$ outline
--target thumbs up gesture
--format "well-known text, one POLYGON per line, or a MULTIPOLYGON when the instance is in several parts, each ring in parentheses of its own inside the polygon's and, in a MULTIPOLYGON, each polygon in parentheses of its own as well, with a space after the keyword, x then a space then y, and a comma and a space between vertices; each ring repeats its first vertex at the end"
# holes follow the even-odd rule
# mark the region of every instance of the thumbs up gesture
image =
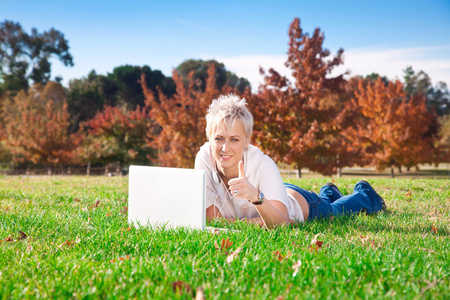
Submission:
POLYGON ((230 192, 234 196, 239 199, 246 199, 251 202, 254 202, 258 200, 258 190, 250 183, 245 175, 244 170, 244 164, 241 159, 238 166, 239 168, 239 177, 231 179, 228 183, 230 192))

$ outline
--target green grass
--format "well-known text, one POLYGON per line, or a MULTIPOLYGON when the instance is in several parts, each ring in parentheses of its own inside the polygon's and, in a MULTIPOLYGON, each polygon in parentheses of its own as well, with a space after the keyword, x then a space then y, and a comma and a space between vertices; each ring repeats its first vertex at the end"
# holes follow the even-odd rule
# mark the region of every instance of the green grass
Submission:
MULTIPOLYGON (((183 230, 154 230, 129 228, 124 210, 127 205, 127 177, 6 177, 0 178, 0 241, 11 235, 13 242, 0 242, 0 299, 47 298, 192 299, 198 288, 202 288, 206 299, 276 299, 281 296, 285 299, 330 298, 352 299, 369 298, 446 299, 450 298, 450 188, 448 179, 368 179, 386 200, 389 212, 373 217, 362 215, 324 220, 277 228, 269 231, 244 223, 227 224, 216 222, 209 225, 234 229, 220 234, 183 230), (173 283, 182 280, 191 291, 174 292, 173 283), (225 251, 217 250, 214 243, 221 244, 222 239, 229 239, 233 244, 225 251), (318 234, 317 240, 323 241, 323 247, 316 252, 310 241, 318 234), (227 256, 239 247, 243 249, 231 263, 227 263, 227 256), (281 261, 274 255, 276 250, 286 257, 281 261), (295 276, 293 267, 298 261, 302 261, 295 276), (28 238, 19 240, 21 230, 28 238)), ((307 189, 318 191, 328 178, 288 179, 307 189)), ((344 193, 350 193, 357 179, 334 179, 344 193)))

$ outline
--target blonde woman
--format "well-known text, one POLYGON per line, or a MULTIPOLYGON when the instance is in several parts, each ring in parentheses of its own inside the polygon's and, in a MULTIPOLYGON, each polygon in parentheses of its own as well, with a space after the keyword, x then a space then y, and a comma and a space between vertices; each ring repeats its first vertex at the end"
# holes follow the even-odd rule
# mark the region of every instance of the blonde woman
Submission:
POLYGON ((206 133, 208 140, 200 149, 195 159, 195 168, 205 170, 207 175, 207 189, 206 212, 207 218, 224 218, 231 221, 242 219, 269 227, 292 222, 300 222, 328 216, 364 212, 372 214, 385 209, 385 202, 366 181, 360 181, 355 186, 353 194, 344 197, 333 183, 328 183, 322 187, 318 195, 291 184, 284 184, 278 169, 273 160, 262 152, 259 148, 250 144, 253 127, 253 117, 246 107, 246 100, 231 94, 222 96, 212 101, 206 116, 206 133))

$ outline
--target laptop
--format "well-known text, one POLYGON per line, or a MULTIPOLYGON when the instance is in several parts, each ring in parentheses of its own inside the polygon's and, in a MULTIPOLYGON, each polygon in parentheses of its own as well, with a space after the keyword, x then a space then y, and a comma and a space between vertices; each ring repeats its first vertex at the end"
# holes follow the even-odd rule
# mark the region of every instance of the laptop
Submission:
POLYGON ((137 227, 144 226, 171 229, 182 227, 193 229, 205 230, 206 222, 206 174, 204 170, 143 166, 131 165, 129 169, 129 190, 128 219, 129 223, 137 227))

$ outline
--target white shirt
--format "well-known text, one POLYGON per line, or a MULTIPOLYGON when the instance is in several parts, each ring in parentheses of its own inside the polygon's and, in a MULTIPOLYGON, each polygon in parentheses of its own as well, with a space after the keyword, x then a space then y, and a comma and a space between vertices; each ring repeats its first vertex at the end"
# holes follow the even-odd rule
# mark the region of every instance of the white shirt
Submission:
MULTIPOLYGON (((259 148, 249 144, 248 150, 244 150, 244 172, 250 183, 261 192, 264 193, 266 199, 279 201, 283 203, 287 208, 290 220, 300 221, 304 221, 302 210, 297 200, 286 193, 285 187, 278 169, 273 160, 262 152, 259 148)), ((217 169, 212 156, 209 142, 206 142, 197 154, 195 161, 195 169, 201 169, 206 171, 206 209, 212 205, 216 206, 224 218, 237 218, 241 219, 259 217, 257 210, 252 203, 245 199, 238 199, 233 196, 226 187, 217 173, 217 169)))

